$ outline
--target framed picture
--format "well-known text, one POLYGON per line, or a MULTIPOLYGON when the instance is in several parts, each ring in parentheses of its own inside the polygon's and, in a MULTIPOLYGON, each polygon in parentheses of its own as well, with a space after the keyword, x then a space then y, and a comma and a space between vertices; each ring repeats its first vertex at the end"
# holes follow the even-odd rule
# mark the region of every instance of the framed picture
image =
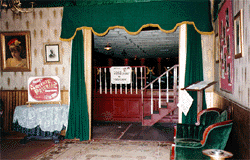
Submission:
POLYGON ((219 65, 220 69, 220 89, 224 91, 229 93, 233 93, 233 76, 231 75, 234 75, 233 63, 235 55, 234 50, 235 52, 234 45, 234 19, 232 7, 232 0, 226 0, 221 2, 221 7, 218 14, 219 29, 220 43, 219 41, 220 51, 219 65))
POLYGON ((30 31, 22 31, 18 32, 2 32, 0 33, 1 41, 2 64, 1 68, 3 72, 20 72, 31 71, 31 64, 30 45, 30 31))
POLYGON ((59 77, 55 76, 44 76, 42 77, 30 77, 28 80, 28 101, 29 103, 34 102, 45 102, 43 101, 49 102, 53 101, 54 102, 60 102, 61 100, 60 84, 60 80, 59 77))
POLYGON ((44 51, 45 51, 44 56, 44 64, 60 64, 62 63, 60 55, 61 53, 61 43, 59 42, 57 43, 44 43, 45 48, 44 51))
POLYGON ((235 44, 235 58, 239 58, 242 57, 242 52, 243 48, 242 43, 243 45, 243 26, 242 22, 243 22, 242 10, 240 10, 236 15, 234 18, 234 28, 235 44))
POLYGON ((215 48, 215 59, 217 63, 219 62, 220 54, 220 43, 218 34, 216 34, 215 37, 215 46, 214 44, 215 48))

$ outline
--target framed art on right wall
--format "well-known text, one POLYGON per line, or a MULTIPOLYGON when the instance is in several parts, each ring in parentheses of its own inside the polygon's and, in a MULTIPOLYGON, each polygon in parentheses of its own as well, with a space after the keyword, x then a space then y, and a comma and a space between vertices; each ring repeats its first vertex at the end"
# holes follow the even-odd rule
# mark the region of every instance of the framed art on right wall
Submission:
POLYGON ((233 87, 234 79, 233 81, 234 69, 234 59, 235 55, 234 42, 234 20, 232 6, 232 0, 221 1, 221 7, 219 11, 218 17, 218 21, 219 29, 218 28, 219 42, 220 50, 219 63, 220 71, 219 69, 220 77, 220 89, 224 91, 229 93, 233 93, 233 87))
POLYGON ((243 21, 242 8, 236 15, 234 18, 234 29, 235 45, 235 59, 242 57, 243 45, 242 46, 243 42, 243 21))

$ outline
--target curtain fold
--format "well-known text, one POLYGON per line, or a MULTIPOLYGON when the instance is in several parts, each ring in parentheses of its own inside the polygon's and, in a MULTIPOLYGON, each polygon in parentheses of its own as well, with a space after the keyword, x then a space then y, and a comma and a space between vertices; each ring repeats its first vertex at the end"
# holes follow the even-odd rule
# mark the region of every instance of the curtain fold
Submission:
MULTIPOLYGON (((202 81, 204 80, 203 75, 203 65, 202 52, 201 39, 201 35, 196 31, 192 25, 187 25, 187 50, 186 63, 185 82, 184 87, 186 87, 191 84, 198 81, 202 81)), ((186 117, 185 114, 182 114, 182 123, 191 124, 195 124, 197 120, 197 92, 195 91, 187 91, 194 100, 192 105, 186 117)), ((205 93, 203 91, 203 109, 206 109, 205 93)))
POLYGON ((166 1, 164 0, 104 0, 106 1, 102 0, 78 0, 76 4, 79 6, 84 6, 99 5, 105 5, 119 3, 132 3, 145 2, 160 1, 166 1))
POLYGON ((87 102, 85 81, 84 68, 84 59, 83 38, 83 34, 81 30, 77 32, 72 44, 71 66, 70 87, 70 106, 69 113, 68 126, 66 134, 66 139, 71 139, 78 138, 82 141, 85 140, 89 140, 89 118, 87 102))
POLYGON ((214 0, 213 4, 214 2, 213 7, 213 14, 212 12, 213 16, 213 21, 217 21, 215 20, 218 18, 219 6, 220 2, 221 4, 221 0, 214 0))

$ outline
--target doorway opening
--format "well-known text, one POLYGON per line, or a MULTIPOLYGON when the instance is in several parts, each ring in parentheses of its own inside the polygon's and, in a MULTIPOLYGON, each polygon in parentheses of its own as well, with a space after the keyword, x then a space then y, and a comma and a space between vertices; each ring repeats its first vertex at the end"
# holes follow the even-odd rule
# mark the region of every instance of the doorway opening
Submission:
MULTIPOLYGON (((129 137, 132 139, 148 140, 147 136, 143 136, 144 133, 149 133, 161 135, 165 132, 167 135, 173 133, 173 124, 178 123, 178 109, 177 109, 153 126, 142 126, 141 120, 143 111, 148 109, 141 109, 141 102, 140 87, 145 86, 158 77, 167 70, 179 62, 179 32, 178 28, 174 33, 165 33, 156 28, 146 28, 137 35, 129 35, 124 29, 116 29, 110 30, 108 34, 102 37, 93 36, 93 74, 92 91, 93 89, 92 104, 92 138, 103 138, 113 136, 113 139, 125 139, 129 137), (100 69, 105 67, 109 68, 115 66, 126 66, 137 67, 138 71, 132 69, 133 73, 136 72, 141 75, 145 76, 145 80, 138 80, 138 85, 135 84, 127 87, 128 91, 127 93, 125 85, 118 86, 118 94, 115 90, 115 84, 114 88, 107 79, 110 79, 109 69, 100 69), (107 51, 103 48, 108 44, 113 48, 107 51), (131 89, 133 93, 136 93, 136 87, 138 87, 138 94, 129 94, 131 89), (139 70, 143 67, 142 72, 139 70), (102 86, 104 87, 100 93, 102 86)), ((158 136, 150 136, 154 138, 158 136)), ((174 136, 166 136, 170 138, 174 136)))

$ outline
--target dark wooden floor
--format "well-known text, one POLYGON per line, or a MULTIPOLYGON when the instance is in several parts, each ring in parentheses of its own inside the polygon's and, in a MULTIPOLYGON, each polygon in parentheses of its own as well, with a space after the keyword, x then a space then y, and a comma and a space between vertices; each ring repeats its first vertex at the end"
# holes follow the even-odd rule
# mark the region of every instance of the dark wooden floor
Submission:
POLYGON ((92 131, 92 138, 95 139, 106 139, 127 140, 138 140, 159 141, 166 141, 171 143, 175 140, 173 139, 174 133, 174 127, 173 129, 174 124, 166 123, 158 123, 152 126, 142 126, 141 123, 129 123, 109 122, 94 122, 92 125, 93 130, 92 131))
POLYGON ((146 126, 142 126, 141 123, 133 123, 121 138, 121 140, 138 140, 157 141, 166 141, 172 143, 173 143, 174 139, 174 131, 173 124, 158 123, 153 126, 150 127, 146 126))
MULTIPOLYGON (((152 141, 163 141, 171 143, 173 142, 173 124, 158 123, 153 126, 149 127, 141 126, 141 123, 129 123, 107 122, 93 122, 92 125, 92 139, 106 139, 125 140, 129 140, 152 141)), ((47 149, 54 144, 54 140, 42 140, 30 141, 24 145, 19 143, 20 141, 25 135, 17 132, 12 132, 10 133, 5 133, 1 138, 1 142, 0 146, 1 150, 1 159, 28 159, 33 156, 47 149)))

